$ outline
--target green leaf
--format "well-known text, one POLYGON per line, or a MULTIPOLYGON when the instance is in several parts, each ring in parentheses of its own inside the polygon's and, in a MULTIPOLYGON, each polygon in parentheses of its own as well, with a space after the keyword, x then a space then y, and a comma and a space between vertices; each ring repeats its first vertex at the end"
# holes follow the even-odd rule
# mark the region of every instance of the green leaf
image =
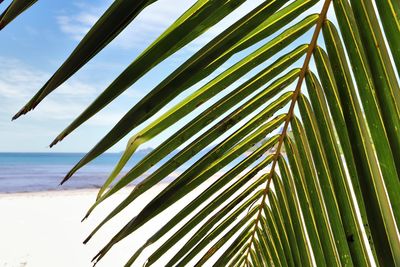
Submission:
POLYGON ((264 258, 260 255, 263 255, 260 253, 261 249, 260 245, 259 244, 258 240, 254 240, 254 255, 257 259, 256 260, 258 264, 258 266, 265 266, 264 258))
MULTIPOLYGON (((332 183, 333 177, 329 170, 327 159, 326 155, 323 150, 321 137, 317 125, 315 117, 310 104, 304 95, 300 95, 298 100, 299 108, 304 126, 305 131, 307 134, 312 156, 314 161, 314 165, 317 172, 317 176, 323 196, 326 208, 329 212, 328 216, 330 221, 332 232, 341 261, 343 265, 352 265, 351 257, 344 230, 342 221, 340 215, 338 202, 334 190, 335 187, 339 192, 339 186, 333 187, 337 185, 332 183)), ((341 179, 340 176, 336 176, 335 179, 341 179)), ((349 204, 344 201, 339 204, 349 204)))
POLYGON ((250 222, 232 243, 223 254, 215 263, 214 266, 224 266, 224 262, 225 262, 231 258, 231 255, 239 254, 242 257, 244 257, 245 262, 247 259, 248 244, 246 244, 251 237, 251 233, 250 229, 254 227, 254 220, 250 222))
MULTIPOLYGON (((57 137, 52 143, 51 146, 60 141, 80 125, 123 92, 157 65, 206 31, 224 17, 233 11, 245 1, 243 0, 199 0, 179 18, 159 37, 130 64, 106 90, 76 119, 61 133, 57 137)), ((67 62, 77 62, 72 60, 73 55, 70 57, 64 65, 68 64, 67 62)), ((62 75, 64 66, 59 71, 62 75)))
MULTIPOLYGON (((247 222, 248 225, 253 225, 255 224, 249 220, 253 217, 254 213, 253 211, 253 213, 249 213, 247 214, 219 240, 210 248, 209 249, 203 257, 197 262, 195 266, 201 266, 223 246, 226 242, 228 240, 245 225, 246 225, 247 222), (250 224, 248 222, 250 221, 250 224)), ((242 234, 248 232, 248 227, 246 227, 242 234)), ((179 266, 183 266, 181 261, 178 265, 179 266)), ((254 209, 255 212, 259 209, 254 209)))
POLYGON ((251 232, 248 232, 248 234, 247 239, 242 239, 245 240, 238 244, 232 244, 222 255, 216 262, 213 266, 242 266, 246 258, 247 246, 246 242, 250 237, 251 232), (233 255, 236 254, 236 257, 233 255), (230 264, 226 263, 230 262, 230 264))
MULTIPOLYGON (((177 84, 170 85, 174 80, 182 79, 187 72, 192 81, 184 81, 189 84, 184 84, 182 90, 185 90, 209 74, 231 57, 232 55, 241 51, 279 30, 299 14, 306 10, 317 2, 317 0, 301 0, 293 3, 275 13, 272 12, 287 1, 269 1, 262 4, 257 8, 214 39, 187 61, 158 86, 154 90, 162 90, 159 88, 171 86, 176 90, 177 84), (193 74, 201 71, 206 73, 199 76, 193 74), (244 36, 234 36, 239 32, 244 34, 244 36)), ((68 126, 53 143, 53 144, 64 137, 96 113, 137 81, 144 73, 140 72, 143 66, 154 63, 154 61, 159 62, 163 57, 157 54, 148 60, 146 55, 149 53, 143 53, 144 59, 140 57, 127 68, 70 126, 68 126)), ((205 11, 206 19, 212 19, 209 21, 190 23, 185 27, 186 31, 176 27, 175 33, 185 38, 193 34, 192 30, 196 27, 204 27, 210 23, 215 23, 214 18, 211 14, 215 12, 217 19, 223 16, 225 10, 221 11, 215 8, 215 4, 222 4, 221 0, 214 0, 214 6, 213 11, 205 11)), ((178 44, 175 36, 168 31, 163 35, 150 47, 156 52, 170 46, 171 42, 178 44), (172 36, 166 39, 164 44, 161 38, 165 36, 172 36)), ((226 6, 228 7, 239 0, 230 0, 226 6)), ((198 16, 193 16, 188 19, 196 20, 198 16)), ((138 109, 134 109, 133 113, 137 113, 138 109)))
MULTIPOLYGON (((156 230, 138 250, 134 251, 126 266, 141 264, 138 257, 149 252, 145 265, 185 266, 189 265, 238 266, 400 266, 400 176, 400 90, 395 68, 399 71, 400 4, 393 0, 375 1, 377 10, 370 0, 324 0, 320 14, 310 15, 309 8, 321 0, 269 1, 262 2, 247 14, 237 16, 229 27, 198 50, 184 63, 173 68, 148 94, 127 110, 126 114, 66 176, 63 183, 79 169, 134 131, 120 160, 99 191, 97 198, 85 218, 105 200, 150 171, 91 233, 85 243, 108 222, 130 205, 141 205, 135 200, 185 164, 184 171, 135 214, 129 220, 93 259, 97 263, 118 243, 182 200, 186 203, 156 230), (118 176, 139 147, 168 131, 169 136, 118 180, 118 176), (176 251, 166 264, 162 261, 172 250, 176 251), (337 21, 339 33, 329 19, 337 21), (305 80, 308 93, 301 92, 305 80), (310 41, 308 30, 315 27, 310 41), (327 12, 332 3, 336 12, 327 12), (184 118, 187 122, 182 128, 179 124, 184 118), (304 63, 298 62, 305 53, 304 63), (313 56, 315 65, 309 63, 313 56)), ((223 19, 242 4, 245 0, 199 0, 147 48, 53 141, 52 146, 100 111, 146 74, 153 78, 149 71, 223 19)), ((116 0, 81 42, 68 59, 16 117, 30 110, 83 66, 103 48, 147 6, 157 0, 138 0, 134 4, 126 0, 116 0)), ((14 1, 0 17, 0 24, 20 14, 31 1, 14 1)))
MULTIPOLYGON (((218 225, 217 223, 221 218, 230 212, 234 203, 240 203, 244 197, 247 197, 259 186, 265 181, 265 176, 263 176, 255 182, 245 191, 213 216, 205 223, 173 257, 168 263, 167 265, 172 266, 180 260, 179 264, 188 263, 195 256, 233 223, 238 217, 240 215, 256 201, 260 199, 262 195, 262 191, 259 191, 248 199, 222 221, 218 225), (215 225, 215 228, 211 230, 215 225)), ((157 251, 149 257, 149 262, 155 262, 157 251)), ((258 210, 253 208, 249 213, 250 213, 249 219, 258 210)))
POLYGON ((294 260, 292 252, 292 247, 295 246, 295 243, 289 243, 288 233, 284 227, 284 223, 281 212, 280 213, 281 209, 278 204, 277 199, 274 192, 271 190, 268 194, 268 197, 271 209, 271 216, 276 225, 277 231, 280 237, 282 242, 282 246, 289 266, 296 266, 294 260))
MULTIPOLYGON (((307 86, 313 109, 315 113, 315 118, 312 127, 317 126, 320 133, 321 143, 325 153, 327 162, 329 162, 328 168, 332 175, 332 183, 334 191, 342 220, 343 225, 347 239, 347 243, 349 247, 353 261, 356 266, 370 266, 368 259, 368 253, 363 241, 362 230, 359 225, 357 220, 356 207, 353 202, 351 194, 351 187, 347 182, 347 178, 337 144, 334 139, 333 127, 330 121, 329 114, 321 86, 313 73, 308 72, 306 79, 307 86)), ((308 112, 312 112, 311 107, 305 98, 299 97, 300 109, 307 109, 308 112)))
MULTIPOLYGON (((264 264, 263 266, 271 264, 272 258, 271 258, 269 250, 261 234, 260 233, 259 229, 256 229, 257 240, 256 241, 254 244, 256 245, 257 249, 257 250, 263 257, 264 264)), ((231 261, 234 262, 235 262, 235 260, 231 261)))
POLYGON ((379 12, 380 16, 380 20, 382 24, 386 34, 386 38, 390 46, 397 69, 398 74, 400 75, 400 38, 397 37, 400 36, 400 2, 396 0, 392 0, 382 1, 375 0, 376 6, 379 12))
POLYGON ((280 266, 289 266, 287 257, 284 252, 283 246, 282 245, 282 241, 280 237, 276 226, 276 222, 273 219, 270 208, 268 206, 264 205, 263 207, 263 211, 265 218, 263 216, 261 220, 261 225, 263 225, 264 229, 267 229, 268 233, 269 233, 271 242, 277 252, 280 262, 282 265, 280 266))
MULTIPOLYGON (((225 89, 257 65, 263 62, 276 53, 276 49, 287 45, 291 42, 291 38, 280 38, 285 35, 283 34, 269 42, 225 71, 177 104, 132 137, 129 141, 126 149, 119 162, 106 182, 103 186, 99 193, 101 195, 117 176, 122 169, 139 146, 147 142, 194 110, 215 95, 225 89)), ((215 116, 227 110, 253 91, 249 91, 262 83, 266 83, 269 79, 283 68, 294 62, 303 55, 307 47, 305 44, 279 60, 257 75, 255 77, 226 96, 207 110, 204 114, 215 116)), ((200 127, 196 128, 194 123, 204 123, 205 119, 208 122, 210 116, 199 116, 199 121, 194 120, 188 124, 192 130, 187 136, 191 136, 198 131, 200 127)), ((185 140, 179 137, 180 145, 185 140)), ((171 151, 178 146, 175 146, 168 149, 171 151)), ((302 34, 301 30, 298 34, 302 34)))
MULTIPOLYGON (((156 234, 146 241, 146 243, 142 248, 138 250, 139 252, 149 245, 155 242, 168 231, 203 202, 204 202, 224 186, 237 175, 241 173, 247 167, 256 160, 276 143, 278 139, 278 136, 274 136, 261 147, 233 168, 220 177, 219 179, 192 201, 159 230, 156 234)), ((149 257, 148 262, 155 262, 163 253, 177 242, 176 237, 181 238, 182 234, 180 233, 186 233, 192 229, 198 221, 200 221, 208 214, 230 196, 242 187, 260 171, 272 161, 272 157, 271 156, 264 159, 248 172, 237 180, 234 184, 218 195, 212 202, 199 212, 187 223, 153 253, 153 255, 149 257)), ((193 236, 181 249, 170 262, 172 264, 174 259, 179 257, 188 251, 190 245, 195 243, 193 236)), ((202 238, 205 233, 199 233, 198 238, 202 238)), ((205 224, 207 229, 212 226, 210 223, 205 224)))
POLYGON ((263 244, 264 244, 264 247, 267 247, 267 250, 271 256, 271 259, 274 266, 282 266, 276 249, 273 245, 270 238, 268 231, 267 233, 267 228, 262 226, 263 224, 263 220, 260 221, 261 227, 257 228, 256 231, 258 234, 258 236, 263 244))
POLYGON ((312 262, 311 256, 305 232, 303 230, 305 226, 302 221, 301 212, 301 208, 295 198, 296 194, 295 187, 293 183, 293 178, 290 173, 284 158, 280 157, 278 161, 279 168, 282 179, 275 175, 274 184, 279 203, 284 206, 282 211, 285 226, 289 235, 290 243, 296 245, 293 249, 293 253, 295 256, 296 265, 310 266, 312 262), (301 263, 296 263, 299 262, 298 256, 301 258, 301 263))
POLYGON ((311 205, 313 199, 317 197, 312 183, 308 184, 308 180, 311 178, 311 174, 306 173, 301 162, 301 158, 304 159, 303 155, 300 155, 296 145, 292 141, 288 136, 285 140, 285 146, 293 177, 291 176, 284 160, 281 157, 278 162, 282 173, 285 173, 292 185, 292 189, 296 188, 301 209, 307 230, 315 260, 318 266, 325 266, 326 264, 325 256, 322 247, 320 233, 318 233, 322 230, 317 228, 316 218, 323 218, 322 216, 318 217, 314 215, 314 211, 311 205), (306 174, 309 177, 306 182, 306 174))
POLYGON ((246 138, 238 144, 235 143, 244 137, 242 136, 247 134, 256 128, 257 124, 264 120, 270 116, 271 110, 267 108, 266 110, 254 118, 232 135, 213 149, 172 182, 157 196, 130 222, 106 245, 99 255, 104 255, 113 245, 133 232, 139 227, 184 196, 191 191, 217 171, 246 151, 246 150, 259 141, 265 136, 278 127, 285 119, 286 115, 280 115, 264 125, 257 131, 246 138), (235 144, 237 144, 232 150, 225 154, 226 151, 235 144))
MULTIPOLYGON (((354 192, 364 228, 373 254, 376 260, 376 252, 372 241, 370 229, 365 206, 365 201, 361 189, 361 182, 360 177, 371 177, 372 174, 364 164, 372 160, 377 167, 376 159, 366 159, 366 155, 363 151, 358 149, 366 146, 363 140, 363 136, 369 136, 366 127, 362 120, 357 120, 355 114, 361 114, 360 108, 352 98, 350 94, 345 94, 346 88, 350 88, 352 85, 350 80, 346 80, 344 73, 349 71, 344 69, 346 67, 340 63, 336 66, 337 70, 334 75, 334 73, 327 55, 321 48, 317 47, 314 53, 314 57, 318 72, 332 117, 330 121, 334 124, 345 159, 348 172, 354 192), (341 92, 337 89, 336 78, 338 82, 343 82, 341 92), (343 114, 349 114, 345 117, 351 128, 348 128, 343 114), (355 160, 355 158, 363 158, 363 160, 355 160), (351 131, 348 129, 354 129, 351 131)), ((339 62, 336 57, 332 57, 332 63, 339 62)), ((330 43, 326 45, 330 50, 330 43)))
MULTIPOLYGON (((376 88, 373 83, 371 74, 365 53, 362 49, 361 39, 356 29, 355 20, 353 16, 351 7, 348 4, 344 6, 348 1, 342 1, 339 3, 334 2, 335 9, 337 14, 344 14, 338 17, 338 21, 342 31, 342 34, 346 34, 345 43, 350 53, 349 56, 350 62, 353 68, 355 79, 359 88, 364 88, 359 93, 363 106, 376 153, 378 157, 379 163, 385 185, 377 177, 374 181, 377 191, 381 193, 382 201, 386 198, 384 193, 386 187, 396 222, 394 226, 389 226, 392 222, 392 216, 388 213, 385 221, 386 226, 393 230, 400 225, 400 198, 398 193, 400 190, 400 182, 388 137, 384 124, 380 109, 379 103, 376 95, 378 94, 376 88)), ((400 239, 396 241, 392 239, 391 249, 399 254, 400 261, 400 239)), ((382 212, 388 212, 388 210, 382 210, 382 212)), ((388 201, 385 205, 389 205, 388 201)))
POLYGON ((270 200, 271 206, 274 213, 277 213, 281 217, 282 225, 283 226, 288 239, 288 243, 291 248, 291 253, 293 256, 294 266, 298 266, 302 264, 299 249, 293 227, 292 222, 290 215, 290 211, 288 205, 285 192, 284 191, 282 182, 280 178, 276 173, 273 179, 273 181, 276 197, 273 195, 274 198, 272 203, 271 198, 270 200), (271 205, 273 204, 275 208, 271 205))
POLYGON ((12 2, 0 16, 0 30, 1 30, 13 20, 30 7, 38 1, 36 0, 13 0, 12 2))
MULTIPOLYGON (((380 107, 383 121, 391 148, 397 169, 397 173, 400 173, 400 89, 386 46, 373 5, 371 0, 351 0, 354 14, 357 18, 356 22, 358 27, 361 39, 365 52, 365 56, 368 62, 370 71, 369 76, 377 89, 375 90, 380 107)), ((396 39, 400 39, 399 34, 396 39)))
POLYGON ((250 255, 253 262, 254 266, 262 266, 261 262, 259 260, 258 256, 252 248, 250 251, 250 255))
MULTIPOLYGON (((338 252, 338 248, 336 245, 335 237, 340 237, 340 224, 337 220, 338 217, 330 218, 325 205, 324 193, 330 189, 320 186, 319 181, 324 180, 319 178, 320 173, 316 173, 322 169, 322 168, 315 169, 313 162, 316 158, 311 155, 311 152, 315 153, 315 150, 310 149, 308 141, 306 138, 306 134, 302 125, 298 119, 294 117, 291 122, 296 142, 304 172, 304 176, 306 181, 311 200, 310 204, 313 208, 316 220, 317 229, 321 239, 321 243, 328 266, 339 266, 342 259, 338 252)), ((329 206, 331 208, 336 204, 329 198, 326 202, 330 201, 329 206)))
MULTIPOLYGON (((264 90, 248 101, 231 113, 221 121, 195 140, 153 173, 136 186, 128 198, 127 203, 131 202, 140 195, 180 166, 213 141, 254 111, 256 109, 284 89, 294 81, 299 74, 299 70, 293 70, 286 75, 269 86, 264 90)), ((137 166, 126 175, 110 190, 103 195, 89 210, 88 214, 101 202, 131 182, 143 172, 135 173, 135 171, 142 167, 143 160, 137 166)), ((266 108, 261 114, 267 115, 265 119, 269 118, 276 111, 285 105, 289 100, 287 94, 266 108)), ((181 134, 178 134, 177 140, 175 136, 171 137, 179 142, 181 134)), ((258 116, 253 119, 263 121, 258 116)), ((145 167, 149 168, 153 165, 146 164, 145 167)), ((164 143, 159 148, 165 148, 164 143)), ((157 148, 156 152, 161 152, 157 148)), ((168 144, 168 139, 165 144, 168 144)), ((184 134, 182 130, 180 133, 184 134)))
MULTIPOLYGON (((245 159, 233 168, 224 174, 214 183, 198 197, 187 206, 188 209, 193 208, 197 206, 207 198, 210 192, 214 193, 237 175, 244 171, 249 165, 253 163, 257 160, 277 143, 279 136, 276 135, 270 139, 258 149, 245 159)), ((213 206, 217 200, 223 200, 230 196, 248 181, 251 179, 267 166, 273 160, 273 156, 270 155, 263 159, 253 168, 239 179, 230 187, 221 194, 212 202, 213 206)), ((186 211, 185 207, 177 216, 180 216, 182 212, 186 211)))
MULTIPOLYGON (((239 32, 248 31, 250 27, 254 27, 264 21, 268 21, 269 16, 285 1, 269 1, 262 4, 257 8, 216 38, 215 45, 211 45, 213 41, 197 53, 163 81, 130 110, 97 145, 80 160, 67 175, 63 181, 64 182, 70 177, 79 169, 115 144, 136 127, 149 118, 162 108, 178 95, 189 87, 207 76, 228 59, 234 53, 239 52, 235 50, 223 57, 218 56, 224 51, 229 51, 230 44, 239 42, 244 38, 239 38, 239 32), (215 61, 214 57, 220 57, 215 61)), ((318 15, 311 15, 300 22, 287 32, 292 33, 304 32, 317 22, 318 15)), ((273 26, 276 21, 270 22, 267 26, 273 26)), ((273 34, 272 30, 269 34, 273 34)))
MULTIPOLYGON (((354 122, 346 121, 350 129, 356 129, 352 133, 356 134, 360 126, 362 131, 359 137, 355 137, 361 147, 364 146, 363 151, 359 154, 361 157, 360 164, 363 164, 365 170, 369 170, 372 174, 364 177, 370 178, 369 183, 362 179, 360 181, 362 191, 363 189, 364 198, 372 208, 367 209, 371 231, 376 247, 382 249, 375 249, 378 255, 378 259, 384 266, 388 264, 393 265, 393 258, 391 250, 397 248, 398 238, 389 232, 395 231, 396 227, 391 214, 389 214, 390 208, 389 200, 384 190, 383 180, 387 178, 398 180, 396 176, 391 176, 386 170, 394 170, 392 158, 384 164, 382 159, 380 159, 377 166, 375 152, 379 156, 378 152, 382 153, 386 153, 391 151, 382 151, 388 144, 385 134, 381 135, 378 139, 378 133, 382 131, 382 124, 381 120, 369 128, 373 139, 374 138, 373 131, 378 141, 374 141, 374 145, 365 139, 369 137, 369 133, 364 125, 364 114, 359 107, 354 107, 354 109, 349 115, 357 116, 354 119, 350 116, 345 116, 346 120, 352 119, 354 122), (382 169, 382 163, 386 169, 382 169)), ((354 100, 357 99, 357 94, 352 83, 339 37, 333 25, 328 22, 325 26, 323 31, 325 40, 332 59, 342 72, 335 72, 335 75, 340 75, 337 80, 340 85, 344 84, 343 97, 349 106, 342 104, 343 107, 350 107, 359 103, 354 100), (345 65, 347 69, 343 69, 345 65)), ((376 108, 372 110, 375 102, 370 102, 367 98, 371 96, 371 92, 368 88, 364 90, 364 101, 368 102, 368 107, 364 106, 365 116, 368 120, 367 112, 371 114, 370 121, 380 115, 376 108)), ((349 45, 354 53, 353 60, 357 66, 361 64, 357 47, 352 43, 349 45)), ((361 86, 364 81, 362 71, 357 80, 361 86)), ((338 6, 337 13, 348 10, 348 7, 338 6)), ((348 34, 355 34, 349 29, 347 22, 345 25, 348 34)), ((353 148, 353 152, 360 148, 360 146, 353 148)), ((363 96, 360 100, 363 101, 363 96)), ((356 40, 349 38, 349 40, 356 40)))

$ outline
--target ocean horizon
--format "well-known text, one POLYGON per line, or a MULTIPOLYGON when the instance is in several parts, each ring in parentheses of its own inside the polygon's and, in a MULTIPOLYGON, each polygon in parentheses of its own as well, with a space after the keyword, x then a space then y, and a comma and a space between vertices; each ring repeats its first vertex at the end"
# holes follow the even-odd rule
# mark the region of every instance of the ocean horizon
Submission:
MULTIPOLYGON (((94 160, 77 172, 71 179, 61 186, 59 184, 63 178, 68 172, 86 153, 63 153, 51 152, 47 153, 29 152, 0 152, 0 193, 34 192, 41 191, 66 190, 92 188, 99 188, 107 178, 120 158, 123 153, 105 153, 94 160)), ((147 149, 137 151, 128 163, 126 168, 121 172, 120 176, 126 173, 131 167, 142 159, 151 150, 147 149)), ((134 186, 149 174, 144 174, 132 183, 134 186)), ((166 181, 170 180, 167 176, 166 181)))
MULTIPOLYGON (((114 168, 122 155, 122 152, 116 153, 104 153, 76 172, 66 183, 61 186, 59 184, 65 176, 71 169, 86 153, 54 152, 0 152, 0 193, 14 193, 67 190, 97 188, 101 187, 114 168)), ((171 182, 188 168, 213 148, 208 147, 196 155, 167 176, 162 182, 171 182)), ((117 180, 128 171, 149 153, 153 150, 150 148, 136 151, 117 178, 117 180)), ((136 185, 155 170, 170 159, 180 151, 176 150, 131 183, 131 185, 136 185)), ((245 158, 245 154, 232 161, 236 164, 245 158)), ((227 166, 218 172, 223 172, 231 168, 227 166)))

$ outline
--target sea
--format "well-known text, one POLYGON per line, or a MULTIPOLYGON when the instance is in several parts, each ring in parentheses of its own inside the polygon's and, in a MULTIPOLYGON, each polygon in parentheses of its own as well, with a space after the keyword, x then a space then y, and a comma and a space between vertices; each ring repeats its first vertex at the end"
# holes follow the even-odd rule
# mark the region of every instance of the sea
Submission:
MULTIPOLYGON (((0 193, 30 192, 56 190, 65 190, 89 188, 99 188, 104 182, 122 155, 121 153, 105 153, 91 162, 80 170, 62 186, 59 185, 63 178, 68 172, 85 154, 83 153, 0 153, 0 193)), ((149 151, 137 151, 122 172, 120 176, 127 172, 131 167, 142 159, 149 151)), ((145 174, 133 182, 134 185, 140 182, 147 174, 145 174)), ((170 180, 171 177, 165 180, 170 180)))
MULTIPOLYGON (((65 176, 72 168, 85 154, 81 153, 0 153, 0 193, 12 193, 63 190, 97 188, 101 187, 116 165, 121 157, 123 153, 105 153, 100 156, 79 170, 65 183, 61 187, 59 184, 65 176)), ((161 183, 168 183, 174 180, 188 168, 211 150, 211 148, 206 148, 167 176, 161 183)), ((150 148, 136 151, 116 180, 126 173, 137 163, 153 150, 150 148)), ((161 161, 131 183, 131 185, 136 185, 179 152, 178 150, 173 152, 161 161)), ((228 165, 218 171, 215 175, 219 176, 223 173, 230 169, 233 165, 228 165)), ((245 155, 241 155, 230 164, 236 165, 245 158, 245 155)))

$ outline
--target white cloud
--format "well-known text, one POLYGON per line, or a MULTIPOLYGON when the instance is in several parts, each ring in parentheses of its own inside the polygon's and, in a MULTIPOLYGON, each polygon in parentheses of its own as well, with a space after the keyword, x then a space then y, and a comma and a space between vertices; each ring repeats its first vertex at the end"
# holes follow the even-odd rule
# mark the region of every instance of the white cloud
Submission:
MULTIPOLYGON (((18 108, 35 93, 36 93, 50 76, 49 74, 25 64, 19 60, 0 57, 0 65, 7 66, 0 69, 0 105, 3 113, 8 113, 8 116, 17 111, 13 109, 18 108)), ((93 98, 96 93, 95 86, 78 80, 71 80, 64 83, 43 105, 41 115, 47 118, 51 118, 62 119, 71 118, 73 114, 83 110, 85 106, 82 101, 89 97, 93 98)))
POLYGON ((99 6, 96 6, 79 2, 75 2, 74 6, 76 10, 64 11, 62 15, 57 15, 56 19, 61 31, 68 35, 75 40, 81 40, 98 19, 104 12, 110 3, 108 1, 99 6))
POLYGON ((77 40, 81 40, 95 22, 97 21, 98 17, 94 15, 82 13, 72 17, 63 15, 57 17, 57 21, 60 27, 63 32, 69 35, 74 39, 77 40))
POLYGON ((30 95, 32 95, 33 91, 33 86, 37 86, 43 81, 45 77, 45 73, 31 69, 25 66, 18 60, 0 57, 0 65, 5 67, 0 69, 0 95, 4 98, 16 98, 16 99, 30 95))
MULTIPOLYGON (((123 49, 142 48, 147 45, 165 30, 181 14, 193 4, 195 0, 186 1, 174 6, 175 0, 159 0, 159 1, 146 8, 115 40, 115 44, 123 49)), ((76 4, 77 10, 76 14, 67 14, 59 15, 56 19, 61 31, 68 35, 75 40, 81 40, 88 31, 109 6, 104 4, 98 6, 83 4, 76 4)))
MULTIPOLYGON (((120 48, 128 49, 143 49, 149 45, 181 15, 193 4, 197 1, 196 0, 182 1, 177 5, 175 0, 159 0, 146 8, 112 43, 120 48)), ((79 4, 75 5, 78 8, 72 13, 64 14, 57 17, 57 21, 61 31, 68 35, 75 40, 81 40, 91 27, 104 12, 110 3, 108 0, 106 4, 98 5, 79 4)), ((254 0, 244 2, 241 6, 201 36, 192 42, 190 46, 186 49, 190 52, 195 51, 216 36, 233 23, 259 5, 264 0, 254 0)))
MULTIPOLYGON (((14 58, 0 57, 0 64, 4 67, 0 69, 0 141, 0 151, 45 151, 49 143, 84 110, 104 86, 84 81, 85 76, 70 79, 40 104, 35 111, 11 123, 11 117, 33 96, 47 80, 52 75, 14 58)), ((65 142, 57 146, 56 151, 84 151, 90 149, 124 114, 124 108, 117 101, 115 105, 97 114, 78 130, 76 134, 71 135, 72 142, 65 142)), ((123 141, 114 151, 120 150, 126 145, 123 141)))

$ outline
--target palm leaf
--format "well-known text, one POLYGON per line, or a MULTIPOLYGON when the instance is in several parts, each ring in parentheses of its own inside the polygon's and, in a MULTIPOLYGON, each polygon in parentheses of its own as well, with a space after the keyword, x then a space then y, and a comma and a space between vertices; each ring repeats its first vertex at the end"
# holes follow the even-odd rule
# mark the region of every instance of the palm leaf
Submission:
POLYGON ((0 30, 1 30, 13 20, 30 7, 38 1, 36 0, 13 0, 12 2, 0 16, 0 30))
MULTIPOLYGON (((126 265, 136 265, 145 250, 152 250, 144 266, 156 265, 167 252, 175 251, 165 266, 200 266, 212 263, 216 266, 313 266, 393 266, 400 265, 399 223, 400 219, 400 92, 396 69, 399 73, 399 5, 393 0, 378 1, 376 11, 371 0, 322 0, 272 1, 263 2, 234 23, 174 70, 133 107, 65 177, 64 183, 78 170, 135 130, 120 160, 100 190, 97 198, 85 218, 104 201, 154 167, 154 171, 134 187, 127 197, 91 232, 85 243, 128 206, 137 204, 135 200, 191 159, 191 165, 127 222, 93 259, 97 263, 118 243, 182 199, 186 200, 193 191, 200 193, 169 219, 133 253, 126 265), (171 135, 120 178, 119 174, 139 147, 165 131, 170 131, 171 135), (191 87, 210 76, 226 62, 234 63, 197 89, 191 87), (159 111, 186 91, 190 93, 164 112, 159 111), (320 14, 310 14, 309 8, 322 1, 320 14), (189 117, 189 122, 175 130, 177 121, 189 117), (178 223, 185 220, 187 224, 176 227, 178 223), (197 189, 208 181, 208 187, 197 189), (200 114, 200 105, 207 105, 200 114), (184 240, 184 244, 177 249, 177 244, 184 240), (335 12, 328 12, 331 5, 335 12)), ((199 36, 242 4, 245 0, 198 0, 116 78, 108 88, 54 140, 53 145, 65 137, 120 95, 155 66, 199 36)), ((75 73, 104 47, 148 5, 157 1, 139 1, 127 8, 127 1, 115 1, 89 32, 72 54, 47 83, 16 116, 26 113, 75 73)))
MULTIPOLYGON (((0 30, 1 30, 22 13, 29 8, 38 1, 36 0, 13 0, 9 6, 3 12, 0 16, 0 30)), ((2 0, 0 3, 3 2, 2 0)))

